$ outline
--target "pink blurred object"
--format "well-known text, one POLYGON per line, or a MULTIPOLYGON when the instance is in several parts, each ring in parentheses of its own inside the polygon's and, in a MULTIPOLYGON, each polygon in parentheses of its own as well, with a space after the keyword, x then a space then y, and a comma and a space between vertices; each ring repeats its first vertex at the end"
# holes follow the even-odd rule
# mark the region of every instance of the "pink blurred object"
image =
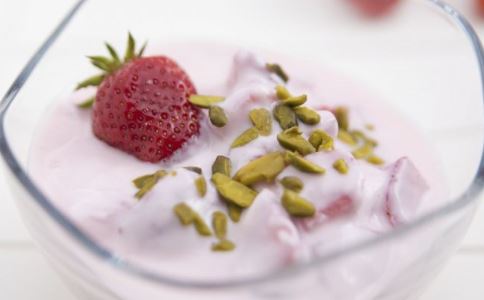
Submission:
POLYGON ((484 0, 475 0, 475 9, 477 14, 482 18, 484 18, 484 0))
MULTIPOLYGON (((396 7, 400 0, 349 0, 360 12, 366 16, 371 17, 377 17, 385 15, 392 11, 396 7)), ((479 0, 480 3, 484 2, 483 0, 479 0)))

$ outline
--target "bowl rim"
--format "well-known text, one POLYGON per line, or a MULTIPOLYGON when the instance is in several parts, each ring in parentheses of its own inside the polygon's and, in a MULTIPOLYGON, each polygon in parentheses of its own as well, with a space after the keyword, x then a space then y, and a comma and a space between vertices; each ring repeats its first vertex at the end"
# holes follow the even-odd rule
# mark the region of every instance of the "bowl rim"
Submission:
MULTIPOLYGON (((156 273, 130 263, 98 244, 72 222, 45 196, 35 184, 14 155, 5 134, 5 118, 10 106, 36 66, 75 16, 87 0, 77 0, 64 17, 30 59, 16 78, 0 102, 0 154, 14 177, 40 207, 64 230, 91 254, 112 266, 127 273, 156 283, 172 285, 176 287, 204 289, 244 287, 250 285, 256 285, 266 282, 291 277, 306 270, 310 270, 316 266, 321 266, 332 261, 408 234, 445 216, 457 212, 478 201, 478 196, 484 188, 484 150, 482 151, 478 168, 472 181, 466 191, 448 204, 421 216, 411 223, 405 224, 389 232, 373 238, 355 243, 347 248, 316 257, 310 261, 297 264, 278 270, 248 278, 217 281, 184 280, 156 273)), ((453 7, 441 0, 425 0, 438 11, 448 17, 458 26, 468 39, 476 56, 480 79, 481 89, 484 95, 484 51, 480 40, 474 29, 467 19, 453 7)))

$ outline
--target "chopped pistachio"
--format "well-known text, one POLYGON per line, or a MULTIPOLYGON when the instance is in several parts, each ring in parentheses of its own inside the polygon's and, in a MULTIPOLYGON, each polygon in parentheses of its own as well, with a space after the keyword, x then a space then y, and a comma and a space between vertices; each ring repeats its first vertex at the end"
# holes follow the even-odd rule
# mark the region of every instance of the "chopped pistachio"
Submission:
POLYGON ((336 118, 340 129, 342 129, 348 131, 349 129, 349 122, 348 109, 345 107, 339 106, 341 107, 336 107, 334 111, 334 114, 336 118))
POLYGON ((259 134, 263 136, 269 136, 272 130, 272 118, 270 113, 267 109, 263 108, 258 108, 260 109, 252 109, 249 114, 250 119, 255 128, 259 131, 259 134))
POLYGON ((347 131, 343 129, 340 129, 338 133, 338 139, 348 145, 352 146, 356 146, 358 143, 358 142, 354 136, 353 136, 347 131))
POLYGON ((191 95, 189 98, 189 102, 199 107, 204 108, 209 108, 213 105, 220 102, 224 101, 226 99, 223 97, 216 96, 198 95, 191 95))
POLYGON ((298 193, 299 192, 303 189, 304 185, 302 181, 302 180, 297 177, 293 176, 286 176, 280 180, 281 185, 282 184, 284 188, 291 190, 298 193))
POLYGON ((320 174, 324 174, 326 170, 323 168, 299 155, 299 154, 288 151, 286 151, 286 155, 285 157, 286 161, 301 171, 308 173, 320 174))
POLYGON ((235 245, 234 243, 228 240, 222 240, 215 243, 212 246, 212 251, 225 252, 234 250, 236 246, 235 245))
POLYGON ((320 129, 317 129, 312 132, 308 140, 318 151, 322 150, 328 152, 333 150, 334 148, 334 142, 332 137, 324 131, 320 129))
POLYGON ((339 172, 339 173, 343 174, 347 174, 349 170, 349 168, 345 160, 343 159, 337 159, 333 164, 333 168, 339 172))
POLYGON ((200 235, 205 236, 211 236, 212 234, 211 230, 206 224, 200 215, 196 212, 189 206, 185 203, 180 203, 175 205, 173 209, 175 214, 178 218, 180 222, 183 226, 187 226, 193 224, 196 230, 200 235))
POLYGON ((288 82, 289 78, 287 74, 279 64, 273 63, 267 63, 266 65, 266 69, 271 72, 275 74, 282 80, 285 82, 288 82))
POLYGON ((306 124, 311 125, 315 125, 319 123, 320 121, 320 115, 315 111, 307 107, 302 106, 304 107, 296 107, 294 110, 297 117, 300 121, 306 124))
POLYGON ((219 106, 214 105, 216 106, 210 106, 209 111, 209 118, 212 124, 217 127, 223 127, 227 124, 228 120, 228 119, 223 109, 219 106))
POLYGON ((300 196, 299 194, 293 191, 286 189, 284 191, 281 199, 282 205, 289 214, 294 217, 310 217, 315 214, 316 210, 313 204, 309 201, 300 196))
POLYGON ((366 158, 366 161, 369 163, 376 165, 383 165, 385 163, 383 159, 378 156, 372 154, 366 158))
POLYGON ((226 238, 227 230, 227 217, 224 213, 220 211, 216 211, 212 216, 212 226, 214 230, 215 234, 215 235, 218 239, 222 240, 226 238))
POLYGON ((375 129, 374 125, 372 124, 366 124, 365 127, 367 130, 372 131, 375 129))
POLYGON ((185 166, 187 167, 182 167, 187 170, 195 173, 201 175, 202 173, 202 169, 200 167, 192 166, 185 166))
POLYGON ((279 152, 273 152, 258 158, 251 161, 236 172, 234 179, 240 182, 245 185, 251 185, 260 182, 271 182, 283 171, 286 166, 283 153, 279 152))
POLYGON ((365 144, 353 151, 352 152, 353 156, 357 159, 362 159, 366 158, 370 155, 371 155, 373 151, 373 147, 370 144, 366 143, 365 144))
POLYGON ((292 96, 288 98, 281 100, 283 104, 287 105, 291 107, 295 107, 299 106, 303 104, 307 101, 307 95, 302 95, 298 96, 292 96))
POLYGON ((235 204, 243 208, 249 207, 253 202, 257 195, 257 192, 239 182, 233 180, 229 177, 221 173, 216 173, 212 175, 212 180, 219 194, 227 201, 235 204))
POLYGON ((228 210, 228 214, 230 218, 234 223, 238 223, 240 220, 243 210, 244 209, 232 203, 228 202, 227 205, 228 210))
POLYGON ((196 216, 194 220, 193 219, 193 223, 197 232, 201 235, 204 236, 211 236, 212 234, 212 232, 208 225, 205 222, 197 213, 196 216))
POLYGON ((316 152, 316 150, 311 143, 304 138, 301 134, 301 131, 296 127, 292 127, 278 134, 277 137, 279 144, 283 147, 289 150, 296 151, 302 155, 305 155, 316 152))
POLYGON ((134 185, 139 189, 135 196, 138 199, 140 199, 147 193, 157 184, 160 179, 167 175, 167 172, 163 170, 160 170, 152 174, 141 176, 133 180, 134 185))
POLYGON ((369 144, 374 147, 375 147, 379 144, 378 143, 375 139, 369 137, 363 132, 359 130, 351 130, 350 133, 352 136, 359 140, 369 144))
POLYGON ((212 174, 219 173, 221 173, 229 177, 231 176, 231 162, 229 158, 225 156, 219 155, 215 160, 212 166, 212 174))
POLYGON ((276 120, 279 124, 282 129, 284 130, 298 125, 298 124, 295 112, 289 106, 282 104, 277 104, 273 110, 273 115, 276 120))
POLYGON ((187 226, 193 223, 195 216, 196 213, 192 210, 190 206, 189 206, 185 203, 180 203, 176 205, 175 205, 173 209, 175 214, 178 218, 180 222, 183 226, 187 226))
POLYGON ((195 179, 195 184, 198 194, 200 197, 204 197, 206 194, 207 190, 207 186, 205 178, 202 176, 200 176, 195 179))
POLYGON ((288 98, 292 96, 285 86, 281 85, 277 85, 279 86, 276 86, 276 95, 279 100, 283 100, 288 98))
POLYGON ((144 175, 136 178, 132 181, 136 188, 141 189, 146 183, 149 179, 155 176, 154 174, 147 174, 149 175, 144 175))
POLYGON ((232 142, 231 147, 231 148, 235 148, 243 146, 258 138, 259 134, 259 132, 255 127, 251 127, 242 133, 232 142))

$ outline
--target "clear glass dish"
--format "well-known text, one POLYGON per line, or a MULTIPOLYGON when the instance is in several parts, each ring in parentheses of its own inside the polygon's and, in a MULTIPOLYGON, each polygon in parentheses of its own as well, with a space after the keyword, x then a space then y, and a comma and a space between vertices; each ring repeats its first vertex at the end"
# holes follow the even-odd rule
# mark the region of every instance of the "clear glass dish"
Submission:
POLYGON ((0 151, 10 173, 10 181, 20 212, 38 245, 80 299, 412 299, 416 298, 456 248, 471 221, 484 182, 483 143, 483 74, 484 58, 480 41, 467 21, 453 8, 438 0, 406 0, 392 17, 370 22, 346 10, 340 1, 324 0, 285 1, 275 0, 227 1, 217 0, 195 1, 172 1, 165 5, 160 1, 106 1, 73 2, 73 7, 25 67, 0 103, 0 151), (142 37, 150 37, 152 41, 193 40, 225 41, 251 48, 263 48, 317 62, 349 75, 370 87, 419 126, 443 162, 443 173, 447 177, 451 196, 433 210, 420 214, 416 220, 389 233, 322 256, 306 264, 294 265, 278 272, 240 280, 216 281, 193 281, 152 272, 130 263, 95 242, 74 224, 47 198, 30 177, 26 166, 30 143, 36 127, 45 110, 54 99, 69 93, 75 82, 92 71, 85 61, 85 54, 100 52, 103 39, 109 39, 119 46, 128 29, 142 37), (358 262, 379 249, 412 244, 420 250, 410 258, 403 252, 389 259, 403 261, 403 268, 388 274, 372 274, 370 270, 351 270, 347 275, 336 272, 348 262, 358 262), (332 282, 344 285, 347 293, 334 295, 326 286, 332 282), (351 276, 368 277, 367 284, 352 286, 351 276), (385 282, 383 289, 375 289, 372 282, 385 282))

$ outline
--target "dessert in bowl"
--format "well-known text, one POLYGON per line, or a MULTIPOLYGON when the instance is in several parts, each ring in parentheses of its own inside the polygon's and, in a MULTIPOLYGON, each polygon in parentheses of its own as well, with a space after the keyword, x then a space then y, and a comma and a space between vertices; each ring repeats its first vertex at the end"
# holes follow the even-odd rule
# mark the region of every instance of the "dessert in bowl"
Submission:
MULTIPOLYGON (((434 151, 414 126, 357 82, 324 67, 279 55, 218 44, 184 43, 162 44, 157 48, 148 48, 146 57, 135 57, 138 51, 128 50, 126 57, 92 58, 106 73, 80 85, 99 85, 97 92, 87 89, 56 102, 43 117, 32 144, 29 168, 34 180, 59 210, 96 244, 129 265, 156 274, 167 274, 177 283, 190 282, 207 287, 222 285, 239 287, 241 283, 264 284, 266 274, 284 274, 305 265, 317 266, 320 257, 339 255, 316 270, 294 277, 277 279, 295 281, 281 287, 280 282, 231 293, 236 299, 275 297, 279 292, 287 297, 365 299, 384 297, 398 279, 404 278, 410 266, 436 246, 434 232, 423 230, 404 241, 389 242, 343 256, 356 245, 404 232, 427 214, 444 205, 449 196, 434 151), (95 101, 82 102, 91 93, 96 93, 95 101)), ((153 292, 139 285, 123 284, 119 274, 108 276, 101 267, 85 264, 102 286, 123 299, 175 295, 170 289, 153 292)), ((214 297, 193 292, 189 297, 214 297)))

